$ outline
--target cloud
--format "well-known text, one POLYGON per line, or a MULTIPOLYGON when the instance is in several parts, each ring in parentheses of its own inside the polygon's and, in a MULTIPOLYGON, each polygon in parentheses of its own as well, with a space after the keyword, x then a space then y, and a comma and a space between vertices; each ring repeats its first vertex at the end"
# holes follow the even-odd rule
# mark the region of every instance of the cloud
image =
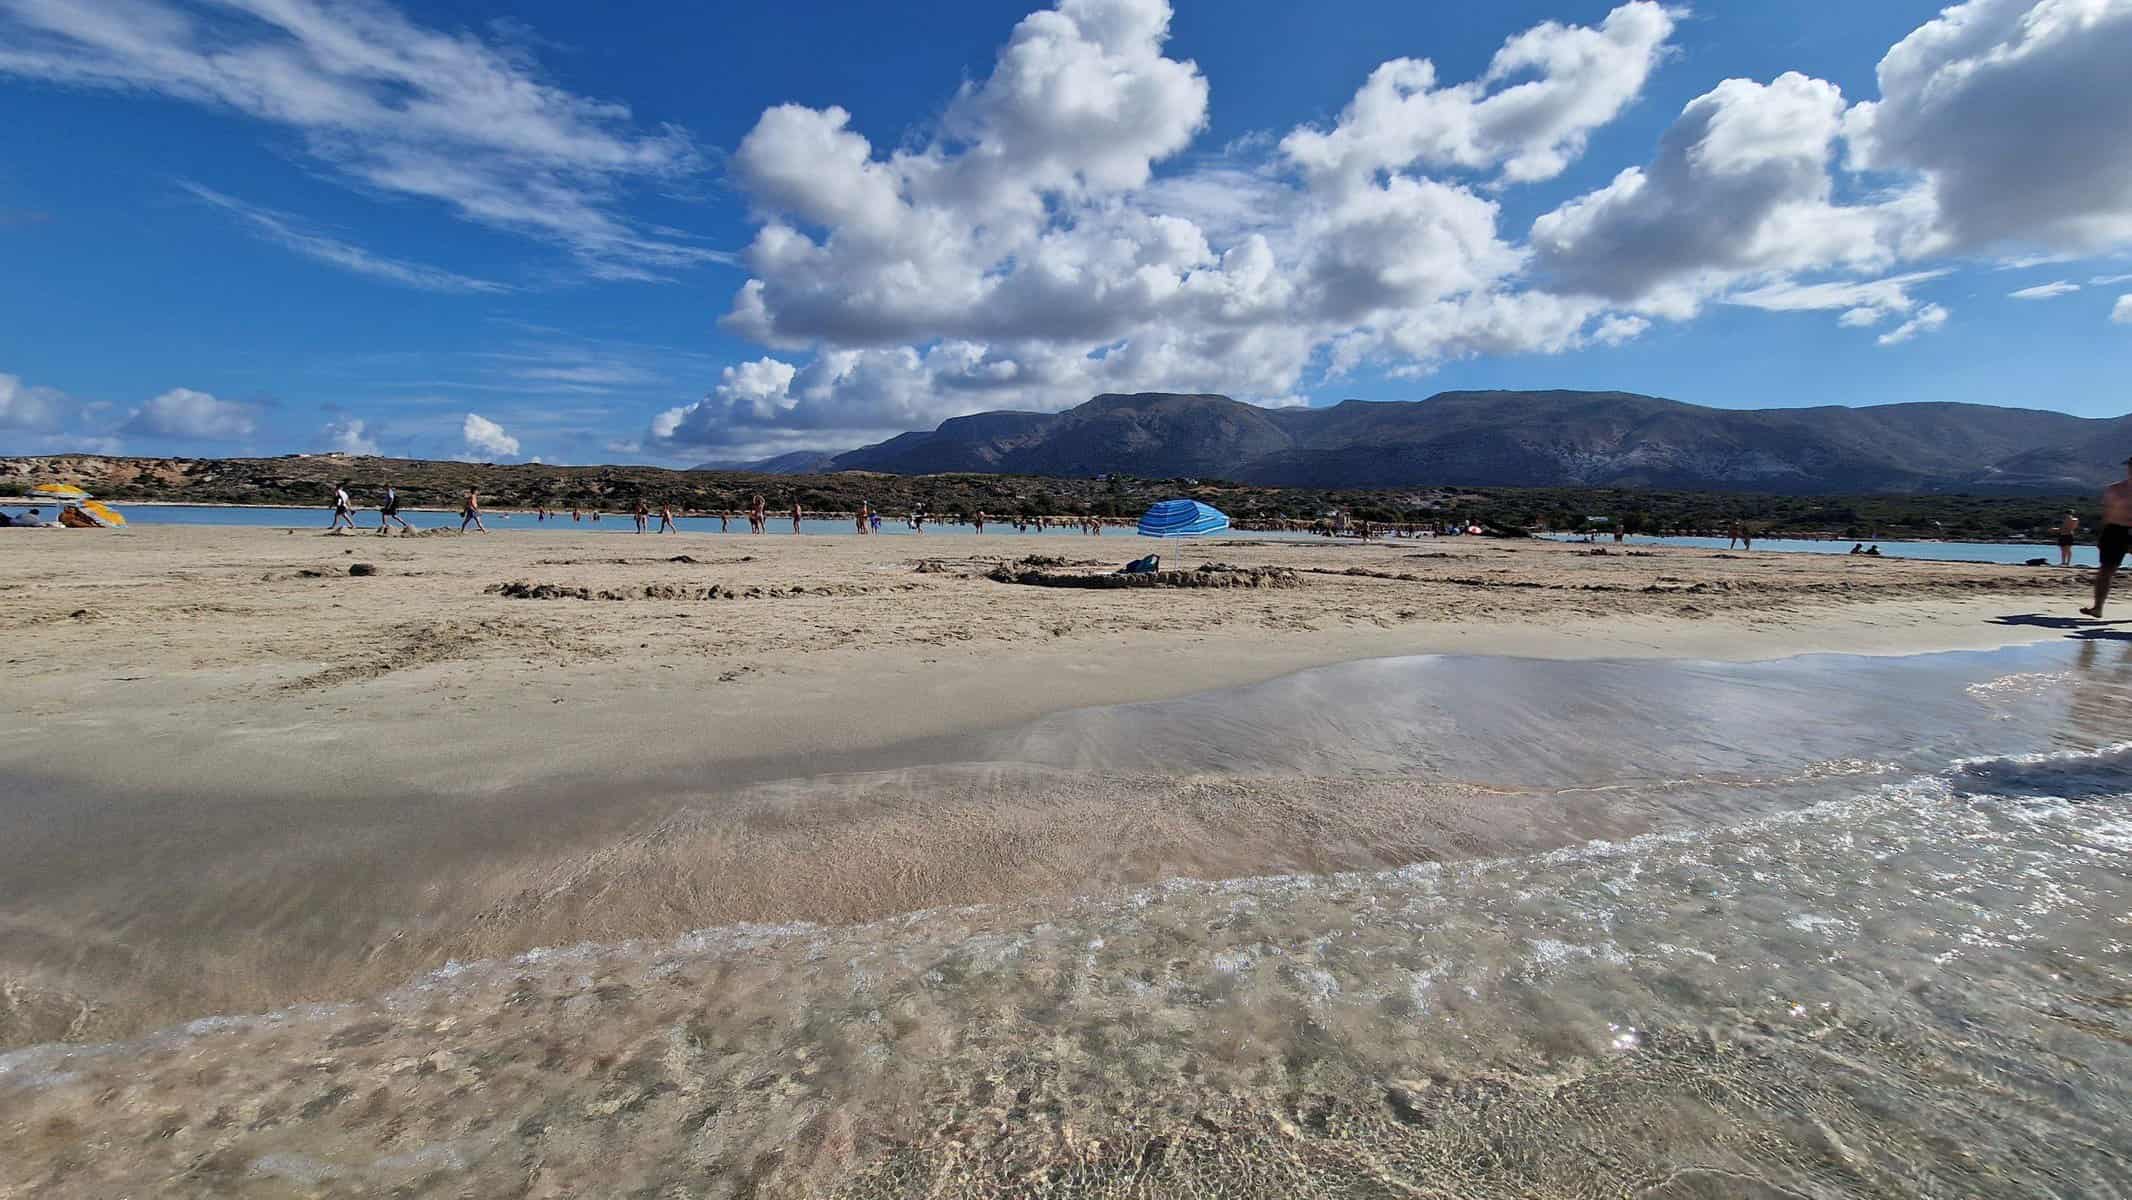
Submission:
POLYGON ((1371 87, 1398 89, 1398 79, 1381 74, 1331 130, 1296 129, 1287 140, 1248 139, 1188 165, 1173 161, 1206 123, 1207 83, 1194 64, 1165 55, 1170 9, 1162 0, 1066 0, 1019 23, 990 72, 957 91, 931 137, 878 150, 846 109, 779 105, 765 111, 734 153, 731 168, 760 226, 744 257, 751 272, 722 321, 726 329, 768 348, 791 375, 779 392, 729 377, 700 401, 661 413, 645 444, 759 451, 851 442, 984 408, 1058 409, 1104 390, 1218 390, 1268 404, 1297 400, 1308 376, 1376 365, 1415 372, 1461 354, 1556 350, 1632 336, 1646 324, 1597 300, 1514 291, 1527 255, 1500 235, 1501 205, 1471 185, 1420 173, 1417 165, 1474 163, 1500 184, 1557 172, 1641 87, 1672 29, 1672 15, 1650 2, 1625 4, 1594 29, 1547 23, 1508 40, 1481 81, 1433 88, 1406 116, 1386 110, 1371 87), (1408 119, 1457 122, 1455 132, 1407 130, 1408 119))
POLYGON ((2113 307, 2110 318, 2113 323, 2132 325, 2132 295, 2121 295, 2117 299, 2113 307))
POLYGON ((478 414, 469 412, 465 415, 462 425, 462 437, 469 452, 494 457, 510 457, 520 454, 520 441, 508 434, 502 425, 478 414))
POLYGON ((1892 315, 1908 314, 1918 303, 1907 293, 1911 287, 1946 276, 1950 271, 1937 269, 1867 280, 1842 280, 1803 284, 1789 279, 1748 290, 1736 291, 1723 298, 1726 303, 1773 311, 1844 310, 1837 323, 1845 327, 1871 326, 1892 315))
POLYGON ((2054 298, 2080 290, 2080 284, 2059 280, 2015 290, 2008 293, 2009 298, 2024 300, 2038 300, 2054 298))
POLYGON ((1396 58, 1376 68, 1330 130, 1300 127, 1280 142, 1282 153, 1301 170, 1344 190, 1365 186, 1382 172, 1422 164, 1478 170, 1500 168, 1503 182, 1518 183, 1553 178, 1582 153, 1589 132, 1613 120, 1638 95, 1661 56, 1674 27, 1674 14, 1649 0, 1636 0, 1613 10, 1598 28, 1570 27, 1550 20, 1509 39, 1496 53, 1483 77, 1440 87, 1434 63, 1426 59, 1396 58))
POLYGON ((0 373, 0 429, 28 432, 49 432, 59 429, 64 420, 67 401, 63 393, 51 388, 26 386, 16 375, 0 373))
POLYGON ((2108 286, 2132 281, 2132 274, 2117 274, 2093 277, 2089 282, 2092 286, 2108 286))
POLYGON ((1948 310, 1937 304, 1926 304, 1917 310, 1914 316, 1895 328, 1879 336, 1877 340, 1880 345, 1893 345, 1905 342, 1920 334, 1934 332, 1944 325, 1949 316, 1948 310))
POLYGON ((269 209, 253 206, 195 183, 180 181, 180 187, 198 199, 235 216, 260 238, 304 256, 356 274, 415 289, 449 293, 503 293, 515 290, 508 285, 458 274, 446 270, 380 256, 354 244, 300 228, 293 218, 269 209))
POLYGON ((2123 119, 2132 106, 2132 5, 2118 0, 1972 0, 1951 6, 1890 49, 1877 66, 1880 99, 1857 105, 1844 119, 1850 164, 1859 170, 1902 173, 1920 179, 1938 231, 1951 251, 1972 251, 1999 246, 2037 247, 2049 251, 2088 253, 2132 242, 2132 124, 2123 119))
POLYGON ((321 429, 320 436, 326 449, 354 455, 376 455, 380 453, 379 445, 374 434, 369 431, 365 420, 353 418, 341 418, 330 422, 321 429))
POLYGON ((447 33, 419 26, 384 3, 327 4, 316 0, 232 0, 199 9, 162 0, 9 0, 0 6, 0 72, 68 85, 157 94, 238 113, 300 133, 307 152, 362 188, 438 201, 467 220, 555 243, 597 278, 656 278, 671 270, 727 258, 676 234, 645 229, 618 212, 618 195, 628 185, 669 181, 699 170, 702 156, 678 128, 640 131, 622 104, 579 96, 541 77, 522 45, 495 45, 470 32, 447 33))
POLYGON ((1840 267, 1873 268, 1892 259, 1886 227, 1896 209, 1836 205, 1828 169, 1845 106, 1836 86, 1791 71, 1766 84, 1730 79, 1689 103, 1661 139, 1657 156, 1648 166, 1625 169, 1607 184, 1535 219, 1531 239, 1536 270, 1551 286, 1674 317, 1691 316, 1706 299, 1753 275, 1840 267))
POLYGON ((122 433, 192 440, 233 441, 252 437, 257 427, 253 406, 219 399, 208 393, 181 387, 169 390, 149 400, 134 412, 122 428, 122 433))

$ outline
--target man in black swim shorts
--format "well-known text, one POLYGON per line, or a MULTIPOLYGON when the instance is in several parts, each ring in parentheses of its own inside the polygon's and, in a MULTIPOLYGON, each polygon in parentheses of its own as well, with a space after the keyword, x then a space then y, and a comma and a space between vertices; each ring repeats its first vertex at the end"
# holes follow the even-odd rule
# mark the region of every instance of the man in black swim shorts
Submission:
POLYGON ((2127 478, 2109 485, 2102 491, 2103 523, 2098 535, 2100 566, 2095 579, 2093 605, 2080 610, 2084 615, 2100 618, 2115 574, 2132 546, 2132 457, 2126 460, 2127 478))

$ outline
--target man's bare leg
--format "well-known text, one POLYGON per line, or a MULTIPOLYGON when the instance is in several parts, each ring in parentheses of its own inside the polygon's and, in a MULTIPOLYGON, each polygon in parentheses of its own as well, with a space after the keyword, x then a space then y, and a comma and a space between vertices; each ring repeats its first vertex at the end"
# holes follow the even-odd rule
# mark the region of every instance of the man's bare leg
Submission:
POLYGON ((2079 610, 2082 614, 2099 619, 2102 615, 2104 604, 2108 596, 2116 569, 2108 566, 2102 566, 2098 568, 2094 586, 2094 601, 2092 607, 2083 608, 2079 610))

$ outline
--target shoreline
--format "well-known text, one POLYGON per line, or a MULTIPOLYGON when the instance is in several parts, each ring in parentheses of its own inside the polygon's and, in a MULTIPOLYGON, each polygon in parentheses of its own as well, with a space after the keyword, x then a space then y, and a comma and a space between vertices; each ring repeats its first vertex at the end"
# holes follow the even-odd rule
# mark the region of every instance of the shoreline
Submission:
MULTIPOLYGON (((1837 535, 1786 533, 1756 535, 1756 540, 1891 543, 1910 545, 1989 545, 2056 549, 2056 539, 1955 539, 1894 536, 1861 539, 1837 535)), ((257 510, 282 510, 331 514, 331 506, 150 499, 104 500, 114 506, 257 510)), ((1238 533, 1293 533, 1314 531, 1312 522, 1297 519, 1270 526, 1263 522, 1232 526, 1238 533)), ((1376 538, 1367 543, 1344 533, 1322 539, 1335 544, 1377 544, 1434 540, 1439 537, 1455 538, 1468 535, 1417 535, 1411 538, 1376 538)), ((1582 535, 1560 531, 1530 532, 1526 538, 1490 538, 1499 541, 1535 540, 1582 545, 1582 535)), ((0 496, 0 505, 15 506, 58 504, 55 498, 0 496)), ((809 510, 808 519, 849 519, 857 515, 851 510, 809 510)), ((455 515, 458 508, 403 504, 402 511, 455 515)), ((1722 538, 1724 533, 1629 535, 1633 538, 1722 538)), ((677 512, 675 516, 690 519, 717 519, 718 510, 686 510, 677 512)), ((523 507, 484 507, 482 513, 535 514, 539 509, 523 507)), ((1107 528, 1130 528, 1137 523, 1134 517, 1101 517, 1107 528)), ((948 526, 968 525, 945 517, 929 518, 927 523, 948 526)), ((2084 527, 2076 545, 2094 546, 2092 533, 2084 527)), ((628 508, 597 509, 604 515, 630 516, 628 508)), ((1077 519, 1074 514, 1046 514, 1047 520, 1062 521, 1077 519)), ((991 520, 1011 525, 1013 516, 993 513, 991 520)), ((355 513, 377 513, 376 506, 357 506, 355 513)), ((742 509, 729 510, 736 520, 746 516, 742 509)), ((782 519, 773 508, 771 520, 789 519, 789 512, 782 519)), ((565 510, 550 508, 551 514, 565 510)))

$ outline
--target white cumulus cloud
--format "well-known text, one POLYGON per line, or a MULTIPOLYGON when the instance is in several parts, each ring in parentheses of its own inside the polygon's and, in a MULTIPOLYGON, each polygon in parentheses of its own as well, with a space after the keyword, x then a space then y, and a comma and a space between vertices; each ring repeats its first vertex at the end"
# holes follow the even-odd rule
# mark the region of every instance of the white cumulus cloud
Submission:
POLYGON ((1879 98, 1852 108, 1844 120, 1851 164, 1862 170, 1899 173, 1922 181, 1939 235, 1956 251, 2008 246, 2088 254, 2132 241, 2132 67, 2132 4, 2121 0, 1971 0, 1948 8, 1891 48, 1878 64, 1879 98))
POLYGON ((465 415, 462 425, 462 435, 468 452, 501 458, 519 455, 521 446, 519 439, 507 433, 502 425, 479 414, 470 412, 465 415))
POLYGON ((2132 325, 2132 295, 2121 295, 2117 299, 2113 307, 2110 320, 2118 324, 2132 325))
POLYGON ((123 428, 125 433, 193 440, 234 441, 251 437, 258 427, 253 406, 220 399, 209 393, 181 387, 172 389, 154 397, 135 410, 123 428))
POLYGON ((855 442, 984 408, 1058 409, 1103 391, 1210 390, 1271 404, 1296 401, 1308 377, 1373 364, 1412 372, 1461 354, 1559 350, 1634 336, 1645 324, 1599 300, 1517 290, 1527 255, 1500 233, 1501 205, 1482 189, 1552 176, 1584 148, 1588 133, 1630 104, 1663 54, 1674 16, 1649 0, 1631 0, 1592 28, 1548 22, 1506 40, 1481 80, 1439 84, 1425 63, 1377 73, 1331 128, 1297 128, 1280 145, 1183 165, 1174 161, 1207 121, 1208 83, 1195 65, 1165 52, 1171 10, 1165 0, 1065 0, 1017 24, 990 73, 961 87, 930 138, 883 150, 858 131, 848 110, 783 104, 764 111, 731 160, 760 226, 744 257, 750 272, 722 323, 778 355, 736 369, 702 400, 660 413, 645 441, 739 454, 855 442), (1429 167, 1489 172, 1486 181, 1434 177, 1429 167))
POLYGON ((25 385, 16 375, 0 373, 0 429, 34 432, 46 432, 58 429, 64 421, 66 397, 55 389, 25 385))
POLYGON ((326 449, 354 455, 377 455, 381 451, 374 435, 368 429, 366 421, 354 418, 341 418, 327 423, 320 431, 320 437, 326 449))
POLYGON ((1834 202, 1829 167, 1845 106, 1834 84, 1788 72, 1766 85, 1743 79, 1727 80, 1689 103, 1661 140, 1658 155, 1648 166, 1623 170, 1611 183, 1536 218, 1531 232, 1535 266, 1551 286, 1675 317, 1691 316, 1705 300, 1744 278, 1767 273, 1882 265, 1893 256, 1885 232, 1890 213, 1878 207, 1846 207, 1834 202))
POLYGON ((1346 188, 1362 187, 1382 172, 1417 164, 1482 170, 1500 167, 1505 182, 1528 182, 1555 177, 1583 151, 1588 133, 1614 119, 1640 93, 1672 33, 1675 15, 1651 0, 1635 0, 1612 11, 1598 28, 1570 27, 1550 20, 1510 39, 1497 51, 1481 79, 1441 85, 1434 63, 1427 59, 1395 58, 1376 68, 1331 129, 1298 128, 1280 143, 1284 155, 1305 171, 1346 188))

